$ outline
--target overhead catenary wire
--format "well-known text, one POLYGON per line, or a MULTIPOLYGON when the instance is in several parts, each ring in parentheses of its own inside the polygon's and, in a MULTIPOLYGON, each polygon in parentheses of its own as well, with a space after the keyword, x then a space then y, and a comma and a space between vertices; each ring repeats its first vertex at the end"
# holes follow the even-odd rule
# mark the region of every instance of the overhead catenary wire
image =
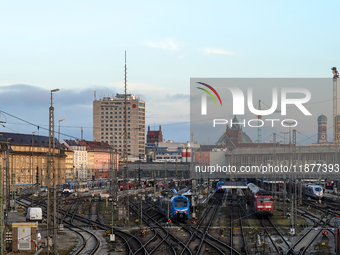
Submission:
MULTIPOLYGON (((31 122, 16 116, 6 112, 2 111, 1 112, 9 116, 19 120, 27 124, 28 125, 34 126, 35 127, 39 130, 40 129, 42 129, 46 131, 49 131, 49 129, 44 127, 45 126, 49 126, 47 125, 41 125, 35 124, 31 122)), ((56 133, 72 138, 79 140, 81 139, 78 137, 73 136, 73 135, 62 133, 56 132, 56 133)), ((15 131, 16 133, 20 133, 16 131, 15 131)), ((11 128, 5 127, 9 129, 11 128)), ((11 129, 13 131, 15 130, 11 129)))

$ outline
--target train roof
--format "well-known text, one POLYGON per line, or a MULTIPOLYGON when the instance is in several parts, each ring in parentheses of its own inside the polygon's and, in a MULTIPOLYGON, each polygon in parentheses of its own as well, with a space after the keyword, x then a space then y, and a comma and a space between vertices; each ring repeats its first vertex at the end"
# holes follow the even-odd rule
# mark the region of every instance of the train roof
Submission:
POLYGON ((303 186, 307 187, 311 187, 314 188, 312 187, 316 188, 317 187, 322 188, 322 186, 314 184, 310 183, 312 184, 306 184, 303 186))
POLYGON ((193 193, 193 190, 187 190, 186 192, 182 193, 183 196, 190 195, 194 194, 193 193))
POLYGON ((252 183, 251 183, 247 185, 247 187, 254 195, 259 196, 270 196, 268 192, 269 191, 264 190, 252 183))
POLYGON ((172 202, 174 199, 181 198, 185 198, 188 202, 188 198, 182 195, 178 196, 177 194, 177 196, 173 196, 171 199, 172 202))

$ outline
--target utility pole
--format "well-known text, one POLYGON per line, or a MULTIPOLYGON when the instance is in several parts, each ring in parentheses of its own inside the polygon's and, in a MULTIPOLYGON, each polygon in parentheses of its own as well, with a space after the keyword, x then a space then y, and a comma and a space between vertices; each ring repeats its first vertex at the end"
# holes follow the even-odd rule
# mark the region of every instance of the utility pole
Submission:
POLYGON ((111 222, 112 229, 111 230, 110 241, 113 240, 113 216, 116 211, 117 201, 117 178, 116 157, 116 153, 113 152, 113 148, 111 146, 110 153, 110 164, 111 172, 110 170, 111 178, 111 183, 110 187, 111 189, 112 203, 111 222))
POLYGON ((167 179, 168 175, 167 165, 167 161, 165 158, 165 171, 164 186, 165 190, 168 190, 168 177, 167 179))
POLYGON ((339 77, 339 72, 338 72, 336 67, 331 68, 331 69, 333 73, 333 144, 337 145, 338 144, 337 123, 337 80, 339 77))
POLYGON ((123 182, 124 188, 123 188, 125 195, 124 193, 125 204, 127 211, 127 224, 129 224, 129 192, 127 186, 127 173, 128 169, 127 165, 128 163, 127 144, 127 75, 126 56, 126 50, 125 52, 125 68, 124 73, 125 75, 124 84, 124 130, 123 150, 124 167, 123 172, 123 182))
MULTIPOLYGON (((5 250, 4 252, 5 247, 6 247, 4 238, 5 236, 5 229, 4 212, 4 207, 3 209, 4 201, 3 189, 1 186, 0 191, 0 255, 4 255, 5 250)), ((3 174, 2 170, 3 170, 2 166, 0 164, 0 184, 3 185, 3 177, 2 179, 3 174)))
POLYGON ((57 181, 56 178, 54 161, 55 153, 55 142, 54 121, 54 117, 53 96, 53 92, 59 91, 59 89, 51 90, 51 105, 49 109, 49 141, 48 162, 49 160, 48 169, 47 179, 48 187, 48 192, 47 197, 48 195, 47 210, 47 237, 48 242, 47 249, 47 255, 50 251, 49 245, 49 241, 51 234, 51 203, 50 198, 51 194, 50 193, 51 185, 50 176, 52 171, 53 177, 53 191, 54 189, 53 197, 54 199, 53 204, 54 208, 53 215, 53 225, 54 227, 53 236, 54 254, 57 254, 57 239, 56 216, 56 185, 57 181))
MULTIPOLYGON (((2 160, 2 164, 0 164, 0 185, 1 185, 0 190, 0 255, 4 255, 6 251, 6 217, 9 211, 10 204, 9 201, 10 177, 9 179, 9 140, 12 138, 9 138, 5 141, 1 141, 0 144, 0 150, 2 153, 3 158, 2 160), (4 205, 6 205, 6 208, 4 208, 4 205)), ((0 159, 0 163, 1 163, 1 157, 0 159)))
MULTIPOLYGON (((9 187, 9 184, 6 177, 7 177, 5 173, 6 169, 6 167, 2 167, 2 165, 0 165, 0 185, 3 187, 0 187, 0 255, 4 255, 6 246, 5 237, 5 224, 6 226, 5 219, 5 214, 7 213, 8 209, 4 210, 4 205, 5 203, 7 207, 6 191, 8 189, 6 188, 7 184, 9 187)), ((3 158, 2 163, 3 161, 3 165, 7 165, 7 160, 8 162, 7 156, 8 146, 8 142, 1 142, 1 148, 3 158)))
POLYGON ((156 199, 157 188, 156 184, 157 186, 156 172, 156 170, 153 170, 154 180, 154 199, 156 199))

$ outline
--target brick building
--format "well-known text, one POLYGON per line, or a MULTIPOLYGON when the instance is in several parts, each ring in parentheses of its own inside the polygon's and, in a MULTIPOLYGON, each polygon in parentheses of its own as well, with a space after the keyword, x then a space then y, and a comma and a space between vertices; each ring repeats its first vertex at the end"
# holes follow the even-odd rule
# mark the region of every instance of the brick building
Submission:
POLYGON ((152 130, 150 130, 150 126, 148 126, 147 139, 147 143, 149 144, 154 143, 158 143, 163 141, 163 137, 161 129, 161 125, 159 125, 159 130, 150 131, 152 130))

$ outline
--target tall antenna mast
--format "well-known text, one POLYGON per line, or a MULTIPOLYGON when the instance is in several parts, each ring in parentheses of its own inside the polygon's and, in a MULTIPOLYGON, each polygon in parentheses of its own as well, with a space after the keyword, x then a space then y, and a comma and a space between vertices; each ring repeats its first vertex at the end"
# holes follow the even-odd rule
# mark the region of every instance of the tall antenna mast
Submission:
POLYGON ((124 167, 123 174, 123 178, 124 190, 126 193, 124 197, 125 197, 126 201, 127 217, 127 224, 129 224, 129 198, 126 194, 128 195, 127 186, 127 166, 128 162, 127 147, 127 74, 126 55, 126 50, 125 52, 125 70, 124 93, 125 91, 124 98, 124 132, 123 151, 124 167))
POLYGON ((338 138, 337 117, 337 78, 339 78, 339 72, 338 72, 336 67, 331 68, 331 69, 333 73, 333 144, 338 144, 338 138))

